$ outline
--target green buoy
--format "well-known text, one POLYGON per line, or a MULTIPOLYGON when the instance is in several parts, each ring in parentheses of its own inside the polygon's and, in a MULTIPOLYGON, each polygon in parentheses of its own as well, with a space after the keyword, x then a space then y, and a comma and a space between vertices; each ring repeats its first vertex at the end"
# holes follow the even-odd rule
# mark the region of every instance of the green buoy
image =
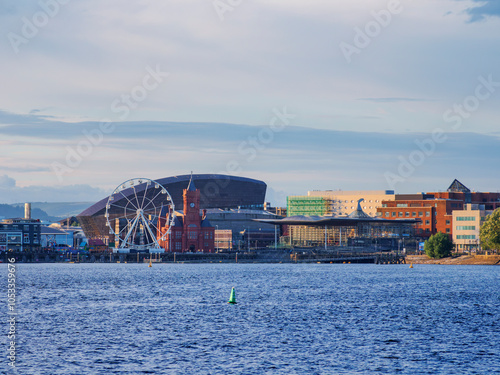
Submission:
POLYGON ((233 287, 231 291, 230 298, 228 302, 230 304, 234 304, 238 303, 236 301, 235 292, 235 288, 233 287))

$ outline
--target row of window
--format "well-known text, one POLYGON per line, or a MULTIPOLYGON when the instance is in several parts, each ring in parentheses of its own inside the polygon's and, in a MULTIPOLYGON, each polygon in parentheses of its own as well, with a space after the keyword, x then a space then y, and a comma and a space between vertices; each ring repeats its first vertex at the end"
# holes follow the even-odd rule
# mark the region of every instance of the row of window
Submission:
MULTIPOLYGON (((392 217, 397 217, 395 216, 403 217, 403 212, 392 212, 392 217)), ((417 216, 417 212, 416 211, 412 211, 411 214, 412 217, 416 217, 417 216)), ((423 217, 424 215, 422 211, 419 211, 418 214, 419 217, 423 217)), ((391 213, 389 212, 385 212, 385 217, 390 217, 391 215, 391 213)), ((425 215, 426 217, 430 217, 430 212, 426 210, 425 215)), ((405 212, 404 215, 406 217, 410 217, 410 213, 411 212, 405 212)))
POLYGON ((469 216, 465 217, 456 217, 456 221, 475 221, 475 217, 473 216, 469 216))
MULTIPOLYGON (((182 242, 176 242, 175 245, 175 250, 180 250, 178 251, 182 250, 182 242)), ((205 247, 208 247, 209 245, 209 243, 205 242, 205 247)))
MULTIPOLYGON (((30 231, 30 227, 33 227, 29 225, 11 224, 0 224, 0 230, 17 230, 30 231)), ((37 229, 33 226, 35 229, 35 230, 37 229)))
POLYGON ((457 235, 456 238, 459 239, 476 239, 476 235, 457 235))
MULTIPOLYGON (((196 231, 188 231, 188 239, 192 240, 196 240, 198 237, 198 232, 196 231)), ((204 234, 204 238, 207 239, 212 239, 213 237, 213 233, 211 232, 205 232, 204 234)), ((181 239, 182 237, 182 232, 180 231, 176 231, 175 238, 177 239, 181 239)))
POLYGON ((457 225, 456 230, 476 230, 476 226, 458 226, 457 225))

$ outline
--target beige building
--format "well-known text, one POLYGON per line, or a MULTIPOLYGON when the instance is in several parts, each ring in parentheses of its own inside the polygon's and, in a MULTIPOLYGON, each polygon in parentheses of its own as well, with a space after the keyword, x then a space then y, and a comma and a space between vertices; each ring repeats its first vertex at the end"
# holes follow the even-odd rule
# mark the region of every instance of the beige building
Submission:
POLYGON ((452 221, 453 229, 453 241, 457 248, 457 251, 476 252, 480 247, 480 229, 487 216, 493 212, 485 210, 485 206, 476 204, 466 204, 464 210, 454 210, 452 213, 453 217, 452 221))
POLYGON ((232 248, 232 230, 228 229, 216 229, 214 234, 215 246, 216 251, 223 250, 231 250, 232 248))
POLYGON ((360 198, 365 200, 361 203, 361 207, 365 213, 373 217, 377 217, 377 208, 382 206, 382 201, 388 201, 395 200, 396 196, 393 190, 367 191, 353 191, 331 190, 324 191, 309 191, 307 197, 316 197, 325 199, 329 208, 327 213, 332 213, 336 215, 347 215, 357 209, 357 203, 360 198))

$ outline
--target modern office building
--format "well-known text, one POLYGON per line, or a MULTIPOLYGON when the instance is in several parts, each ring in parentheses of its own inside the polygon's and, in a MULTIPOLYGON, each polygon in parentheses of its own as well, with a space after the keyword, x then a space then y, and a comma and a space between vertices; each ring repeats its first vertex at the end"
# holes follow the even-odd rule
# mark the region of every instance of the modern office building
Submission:
POLYGON ((480 230, 484 220, 494 211, 485 209, 485 205, 471 204, 466 204, 463 210, 453 210, 453 241, 456 246, 457 251, 471 252, 476 252, 480 247, 480 230))

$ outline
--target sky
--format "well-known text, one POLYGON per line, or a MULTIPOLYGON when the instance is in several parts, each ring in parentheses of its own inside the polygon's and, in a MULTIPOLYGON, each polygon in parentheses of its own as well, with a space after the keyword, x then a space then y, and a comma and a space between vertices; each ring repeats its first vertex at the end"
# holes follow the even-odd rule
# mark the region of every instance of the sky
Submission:
POLYGON ((399 193, 446 190, 455 177, 475 191, 500 191, 500 136, 500 2, 461 0, 307 0, 205 0, 135 1, 5 0, 0 6, 0 203, 31 201, 95 201, 106 196, 123 181, 136 177, 157 178, 190 173, 223 173, 259 179, 268 183, 268 200, 282 206, 287 195, 301 195, 310 190, 394 190, 399 193))

